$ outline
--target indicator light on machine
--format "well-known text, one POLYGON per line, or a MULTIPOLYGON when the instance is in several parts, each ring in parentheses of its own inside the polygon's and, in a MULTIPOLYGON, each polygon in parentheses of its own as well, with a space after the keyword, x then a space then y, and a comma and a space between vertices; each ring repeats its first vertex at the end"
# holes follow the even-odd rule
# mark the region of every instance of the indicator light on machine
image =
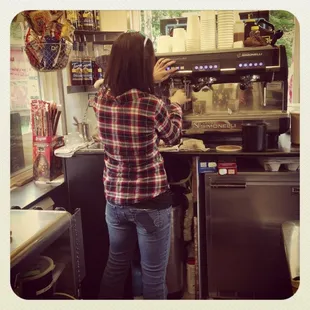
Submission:
POLYGON ((254 65, 251 63, 249 63, 249 67, 252 67, 254 65))
POLYGON ((261 62, 260 61, 259 66, 263 66, 263 63, 261 62))
POLYGON ((240 69, 242 66, 241 62, 239 65, 240 69))
POLYGON ((212 69, 213 67, 213 65, 210 65, 209 68, 212 69))
POLYGON ((200 68, 197 66, 195 66, 195 69, 198 70, 200 68))
POLYGON ((198 68, 202 70, 203 68, 203 66, 201 66, 198 68))
POLYGON ((254 63, 255 68, 257 65, 258 67, 258 63, 254 63))
POLYGON ((166 70, 168 71, 172 68, 169 67, 167 67, 166 70))
POLYGON ((245 62, 244 67, 247 67, 249 65, 246 63, 245 62))
POLYGON ((216 65, 214 65, 214 69, 217 69, 219 67, 216 65))
POLYGON ((204 69, 208 69, 208 66, 206 65, 205 64, 204 69))

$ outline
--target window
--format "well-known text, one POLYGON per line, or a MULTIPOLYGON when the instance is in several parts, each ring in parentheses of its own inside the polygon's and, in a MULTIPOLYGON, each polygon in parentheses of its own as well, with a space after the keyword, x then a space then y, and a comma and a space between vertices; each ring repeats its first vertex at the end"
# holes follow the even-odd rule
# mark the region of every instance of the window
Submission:
POLYGON ((276 43, 279 44, 284 45, 286 48, 288 60, 288 66, 290 67, 292 63, 293 49, 293 44, 295 25, 294 19, 294 15, 287 11, 282 11, 278 10, 276 11, 270 11, 270 13, 269 20, 271 24, 273 24, 276 30, 283 30, 284 34, 283 37, 276 43))
POLYGON ((32 68, 29 63, 23 47, 24 43, 24 24, 23 19, 18 16, 11 24, 10 41, 11 45, 10 52, 10 112, 11 146, 11 177, 15 177, 20 174, 29 171, 32 175, 32 136, 30 110, 30 101, 33 99, 40 99, 40 91, 38 73, 34 70, 32 68))

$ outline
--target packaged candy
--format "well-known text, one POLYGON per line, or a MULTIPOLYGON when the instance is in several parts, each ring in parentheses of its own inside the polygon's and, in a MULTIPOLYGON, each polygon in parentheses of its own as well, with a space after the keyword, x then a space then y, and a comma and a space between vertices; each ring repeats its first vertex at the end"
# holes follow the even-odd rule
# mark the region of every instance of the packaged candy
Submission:
POLYGON ((52 22, 48 24, 46 28, 45 36, 53 37, 60 41, 61 38, 61 34, 63 26, 61 23, 57 22, 52 22))
POLYGON ((32 25, 32 28, 37 34, 42 35, 43 35, 47 24, 51 22, 52 20, 52 16, 50 12, 50 11, 45 10, 47 11, 33 11, 29 13, 29 19, 32 25))
POLYGON ((63 38, 71 42, 73 42, 73 37, 75 28, 73 27, 71 23, 66 20, 66 22, 65 20, 62 26, 61 37, 62 38, 63 38))

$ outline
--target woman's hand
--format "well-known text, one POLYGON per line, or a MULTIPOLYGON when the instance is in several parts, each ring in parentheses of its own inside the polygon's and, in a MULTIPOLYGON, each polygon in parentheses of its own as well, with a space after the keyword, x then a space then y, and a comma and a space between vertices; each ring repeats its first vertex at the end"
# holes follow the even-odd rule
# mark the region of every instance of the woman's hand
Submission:
POLYGON ((164 81, 172 74, 178 70, 176 69, 171 69, 168 71, 167 72, 166 68, 174 64, 176 62, 169 59, 162 58, 160 59, 159 59, 155 65, 153 72, 153 76, 154 80, 155 83, 159 83, 164 81))

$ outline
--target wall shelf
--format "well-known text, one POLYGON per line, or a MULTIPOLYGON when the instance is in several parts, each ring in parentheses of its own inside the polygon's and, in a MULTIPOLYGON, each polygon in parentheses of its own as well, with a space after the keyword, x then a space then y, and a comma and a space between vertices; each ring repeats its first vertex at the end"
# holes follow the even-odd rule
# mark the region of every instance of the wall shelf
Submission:
POLYGON ((119 35, 124 32, 116 31, 106 31, 84 30, 76 30, 73 32, 77 35, 112 35, 119 35))
POLYGON ((92 86, 78 85, 74 86, 67 86, 67 93, 70 94, 77 93, 90 92, 94 92, 98 91, 92 86))
POLYGON ((92 42, 96 44, 113 44, 113 42, 124 32, 114 31, 95 31, 79 30, 75 30, 74 34, 75 36, 87 41, 88 42, 92 42))

